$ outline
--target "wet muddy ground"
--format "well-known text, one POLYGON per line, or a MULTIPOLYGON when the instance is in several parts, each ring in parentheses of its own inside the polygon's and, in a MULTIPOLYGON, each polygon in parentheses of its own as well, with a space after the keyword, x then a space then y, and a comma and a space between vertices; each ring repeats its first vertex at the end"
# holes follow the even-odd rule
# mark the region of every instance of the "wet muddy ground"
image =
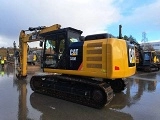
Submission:
POLYGON ((18 80, 14 74, 14 68, 12 64, 11 65, 7 65, 2 70, 0 65, 0 120, 143 120, 141 119, 148 120, 160 120, 160 72, 146 73, 138 73, 134 76, 128 78, 128 82, 127 89, 121 93, 115 94, 113 99, 110 104, 109 104, 102 109, 96 109, 77 104, 59 99, 35 93, 31 89, 29 83, 31 76, 35 74, 39 73, 39 67, 33 66, 28 67, 28 75, 25 79, 18 80))

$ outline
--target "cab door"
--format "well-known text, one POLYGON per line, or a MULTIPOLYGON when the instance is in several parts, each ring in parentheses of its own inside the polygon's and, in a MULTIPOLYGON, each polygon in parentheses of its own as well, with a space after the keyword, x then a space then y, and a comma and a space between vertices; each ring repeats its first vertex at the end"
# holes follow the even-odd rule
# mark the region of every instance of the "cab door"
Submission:
POLYGON ((54 34, 47 36, 46 35, 44 47, 43 63, 44 68, 57 68, 59 60, 60 60, 64 51, 65 47, 65 34, 63 33, 59 34, 54 34))

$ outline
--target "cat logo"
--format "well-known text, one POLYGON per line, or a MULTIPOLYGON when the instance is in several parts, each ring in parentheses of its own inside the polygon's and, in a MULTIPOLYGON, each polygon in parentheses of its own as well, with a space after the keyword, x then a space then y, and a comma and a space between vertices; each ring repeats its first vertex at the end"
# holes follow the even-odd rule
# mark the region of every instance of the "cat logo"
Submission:
POLYGON ((128 66, 130 67, 134 67, 136 65, 136 61, 135 50, 135 46, 131 44, 128 43, 128 47, 127 45, 128 51, 128 66))
POLYGON ((129 48, 129 62, 131 63, 135 63, 135 53, 134 48, 129 48))
POLYGON ((77 56, 78 54, 78 49, 70 49, 70 56, 77 56))

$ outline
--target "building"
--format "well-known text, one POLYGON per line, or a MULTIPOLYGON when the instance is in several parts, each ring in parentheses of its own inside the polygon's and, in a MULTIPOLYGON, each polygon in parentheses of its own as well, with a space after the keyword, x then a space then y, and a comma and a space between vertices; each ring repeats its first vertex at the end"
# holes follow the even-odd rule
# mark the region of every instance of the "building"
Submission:
POLYGON ((160 51, 160 41, 158 42, 151 42, 141 43, 141 45, 145 50, 146 46, 148 48, 152 48, 157 51, 160 51))

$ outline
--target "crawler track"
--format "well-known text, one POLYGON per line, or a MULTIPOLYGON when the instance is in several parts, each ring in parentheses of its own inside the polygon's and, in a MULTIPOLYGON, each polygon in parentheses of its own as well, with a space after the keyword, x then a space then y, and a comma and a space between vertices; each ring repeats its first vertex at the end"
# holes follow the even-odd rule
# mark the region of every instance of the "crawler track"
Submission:
POLYGON ((46 75, 40 76, 42 75, 36 75, 31 78, 30 85, 32 90, 39 93, 56 97, 62 99, 70 101, 87 106, 100 109, 101 108, 103 107, 112 100, 113 96, 113 90, 112 90, 110 85, 105 82, 101 81, 97 81, 90 78, 82 78, 78 76, 57 75, 46 75))

